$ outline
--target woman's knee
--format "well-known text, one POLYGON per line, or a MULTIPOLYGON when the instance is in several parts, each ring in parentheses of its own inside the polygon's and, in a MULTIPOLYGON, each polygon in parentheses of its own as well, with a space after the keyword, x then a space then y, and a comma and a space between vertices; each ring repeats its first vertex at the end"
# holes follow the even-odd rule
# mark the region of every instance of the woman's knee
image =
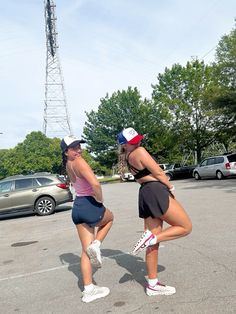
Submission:
POLYGON ((189 220, 184 226, 184 234, 185 236, 191 233, 192 231, 192 224, 190 218, 189 220))

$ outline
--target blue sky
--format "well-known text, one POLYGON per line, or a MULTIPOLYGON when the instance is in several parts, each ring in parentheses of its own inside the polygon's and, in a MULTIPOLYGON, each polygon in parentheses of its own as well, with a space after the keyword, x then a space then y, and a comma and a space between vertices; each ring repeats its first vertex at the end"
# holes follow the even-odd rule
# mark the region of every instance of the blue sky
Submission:
MULTIPOLYGON (((236 15, 236 0, 193 0, 55 0, 56 7, 59 53, 64 79, 66 95, 73 133, 78 136, 82 134, 84 123, 86 118, 85 111, 96 110, 101 98, 118 90, 127 89, 128 86, 137 87, 143 97, 151 98, 151 84, 155 84, 158 73, 162 73, 165 67, 171 67, 175 62, 184 65, 193 57, 198 57, 208 63, 214 60, 215 48, 222 36, 229 33, 233 28, 236 15)), ((1 100, 0 133, 0 148, 11 148, 24 140, 26 135, 33 131, 42 130, 43 120, 46 55, 44 4, 43 0, 1 0, 0 5, 0 78, 1 100)))

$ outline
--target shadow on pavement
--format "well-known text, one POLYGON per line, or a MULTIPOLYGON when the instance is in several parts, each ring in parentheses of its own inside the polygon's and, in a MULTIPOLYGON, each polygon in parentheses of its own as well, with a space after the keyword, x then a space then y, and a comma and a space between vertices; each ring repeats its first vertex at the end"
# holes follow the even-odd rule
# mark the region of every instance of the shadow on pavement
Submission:
MULTIPOLYGON (((9 212, 1 213, 0 214, 0 220, 4 220, 17 219, 23 218, 36 216, 36 218, 39 217, 44 217, 38 215, 34 212, 32 210, 26 209, 28 210, 25 209, 21 210, 9 210, 9 212)), ((58 213, 68 211, 72 209, 72 204, 62 204, 57 206, 54 213, 50 215, 46 215, 45 217, 46 217, 57 214, 58 213)))
MULTIPOLYGON (((119 280, 120 285, 129 281, 134 281, 138 282, 143 287, 145 283, 145 276, 147 275, 145 261, 140 257, 131 255, 119 250, 106 249, 102 249, 101 252, 103 257, 115 260, 118 265, 123 268, 127 271, 119 280)), ((59 256, 60 260, 63 265, 68 264, 68 270, 76 276, 78 280, 78 286, 81 291, 83 291, 83 282, 81 273, 80 268, 80 262, 81 260, 79 256, 72 253, 64 253, 59 256)), ((161 265, 158 265, 158 271, 159 273, 165 270, 165 267, 161 265)), ((93 275, 97 270, 98 269, 93 269, 93 275)), ((93 283, 96 284, 96 283, 93 279, 93 283)))
MULTIPOLYGON (((124 283, 128 281, 135 281, 139 283, 139 284, 143 286, 146 281, 145 280, 145 276, 147 275, 145 261, 140 257, 132 255, 129 254, 119 250, 106 249, 102 249, 101 251, 103 256, 107 258, 115 260, 117 264, 128 271, 128 272, 123 275, 119 280, 120 284, 124 283)), ((165 267, 161 265, 158 265, 158 272, 161 272, 165 270, 165 267)))
POLYGON ((235 193, 235 181, 236 177, 229 177, 231 178, 226 178, 222 180, 204 178, 204 179, 196 181, 197 180, 190 180, 187 182, 186 180, 186 185, 183 187, 181 188, 184 190, 188 190, 197 189, 201 190, 211 188, 220 189, 224 188, 226 193, 235 193))
MULTIPOLYGON (((63 265, 68 264, 68 270, 74 274, 77 278, 78 279, 78 283, 77 283, 80 290, 83 291, 84 288, 82 275, 80 269, 81 258, 79 256, 72 253, 64 253, 59 256, 60 260, 63 265)), ((94 268, 93 270, 93 274, 96 273, 97 269, 94 268)), ((94 279, 93 278, 93 283, 96 284, 97 284, 94 279)))

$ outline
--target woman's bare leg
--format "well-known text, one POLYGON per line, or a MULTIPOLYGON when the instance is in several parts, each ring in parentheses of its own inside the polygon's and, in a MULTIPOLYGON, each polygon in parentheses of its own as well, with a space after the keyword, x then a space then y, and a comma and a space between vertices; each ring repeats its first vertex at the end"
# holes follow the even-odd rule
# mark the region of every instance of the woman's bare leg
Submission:
POLYGON ((163 230, 158 235, 157 240, 158 244, 159 242, 171 240, 179 238, 188 235, 192 230, 192 224, 190 219, 187 214, 183 208, 175 198, 174 200, 171 196, 169 199, 169 207, 166 213, 162 216, 159 218, 161 219, 170 225, 170 227, 168 227, 163 230))
POLYGON ((148 277, 149 279, 153 279, 157 278, 158 253, 159 243, 163 241, 173 240, 186 235, 190 233, 192 229, 192 225, 190 220, 188 216, 181 205, 179 204, 177 200, 170 197, 169 200, 169 207, 167 211, 164 215, 159 218, 153 218, 149 217, 145 219, 145 223, 144 228, 150 230, 153 234, 157 235, 157 245, 152 246, 146 249, 146 262, 148 277), (163 220, 170 225, 170 226, 162 230, 163 220))
POLYGON ((94 239, 94 228, 90 228, 88 225, 84 224, 78 224, 77 226, 76 224, 77 231, 82 245, 81 264, 81 271, 83 279, 84 285, 88 285, 92 283, 92 268, 90 260, 86 252, 87 248, 94 239))
MULTIPOLYGON (((158 255, 159 243, 155 245, 147 248, 146 251, 146 263, 148 278, 150 279, 154 279, 158 278, 158 255)), ((148 217, 144 222, 144 226, 145 230, 148 229, 154 234, 156 235, 160 234, 160 233, 162 229, 162 225, 163 223, 161 219, 148 217)))
POLYGON ((114 220, 113 213, 108 209, 106 209, 104 215, 103 219, 100 222, 97 226, 98 228, 96 236, 96 240, 100 240, 98 241, 102 242, 108 233, 113 223, 113 218, 114 220))

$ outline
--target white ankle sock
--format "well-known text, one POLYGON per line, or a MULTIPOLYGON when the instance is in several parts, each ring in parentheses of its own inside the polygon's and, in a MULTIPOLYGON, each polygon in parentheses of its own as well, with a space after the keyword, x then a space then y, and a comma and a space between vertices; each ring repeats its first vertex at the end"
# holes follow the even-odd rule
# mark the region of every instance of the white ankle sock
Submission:
POLYGON ((158 280, 157 278, 153 279, 148 279, 148 284, 153 287, 157 284, 158 280))
POLYGON ((92 284, 86 285, 84 287, 84 291, 89 292, 91 292, 93 290, 94 286, 94 284, 90 283, 92 284))
POLYGON ((98 245, 99 248, 101 245, 101 241, 97 240, 94 240, 93 243, 97 245, 98 245))

